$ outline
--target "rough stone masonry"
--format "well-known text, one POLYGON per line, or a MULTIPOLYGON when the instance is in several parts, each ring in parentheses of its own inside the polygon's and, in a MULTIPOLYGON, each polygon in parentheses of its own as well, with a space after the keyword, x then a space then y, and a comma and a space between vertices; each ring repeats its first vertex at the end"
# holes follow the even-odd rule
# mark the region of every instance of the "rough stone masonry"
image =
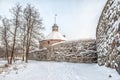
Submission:
POLYGON ((97 62, 96 46, 96 44, 95 40, 79 40, 75 41, 68 41, 57 43, 48 47, 47 48, 36 51, 31 52, 29 56, 30 59, 40 60, 43 61, 43 60, 46 61, 60 61, 69 62, 73 62, 88 63, 93 63, 97 62))
POLYGON ((120 0, 108 0, 104 8, 100 18, 99 21, 96 31, 96 46, 98 57, 98 64, 100 65, 104 65, 108 67, 115 68, 116 68, 119 73, 120 71, 120 0))

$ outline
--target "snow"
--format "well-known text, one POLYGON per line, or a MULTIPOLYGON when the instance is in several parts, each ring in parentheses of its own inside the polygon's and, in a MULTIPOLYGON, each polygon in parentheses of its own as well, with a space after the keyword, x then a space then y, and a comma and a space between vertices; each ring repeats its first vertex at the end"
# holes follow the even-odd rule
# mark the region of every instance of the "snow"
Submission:
POLYGON ((16 66, 14 65, 13 65, 8 69, 9 73, 7 74, 5 74, 6 72, 1 73, 0 76, 0 80, 120 80, 120 77, 117 72, 113 69, 107 68, 103 66, 104 67, 100 67, 96 64, 92 64, 76 63, 59 62, 49 62, 33 61, 29 61, 29 63, 17 63, 16 65, 17 69, 16 70, 12 70, 13 66, 16 66), (111 75, 113 77, 108 77, 111 75))
POLYGON ((116 48, 118 49, 116 50, 120 51, 120 46, 116 48))
POLYGON ((68 40, 64 37, 63 36, 63 35, 57 31, 54 31, 50 33, 45 39, 46 40, 54 39, 61 40, 68 40))

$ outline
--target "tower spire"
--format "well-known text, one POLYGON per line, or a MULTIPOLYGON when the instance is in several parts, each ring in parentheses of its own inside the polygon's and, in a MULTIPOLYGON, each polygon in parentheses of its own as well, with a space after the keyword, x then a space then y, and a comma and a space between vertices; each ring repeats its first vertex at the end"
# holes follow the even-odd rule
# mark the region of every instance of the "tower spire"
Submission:
POLYGON ((57 14, 55 14, 55 21, 53 26, 52 27, 52 31, 58 31, 58 27, 56 23, 56 18, 57 14))
POLYGON ((57 14, 55 14, 55 25, 56 23, 56 18, 57 14))

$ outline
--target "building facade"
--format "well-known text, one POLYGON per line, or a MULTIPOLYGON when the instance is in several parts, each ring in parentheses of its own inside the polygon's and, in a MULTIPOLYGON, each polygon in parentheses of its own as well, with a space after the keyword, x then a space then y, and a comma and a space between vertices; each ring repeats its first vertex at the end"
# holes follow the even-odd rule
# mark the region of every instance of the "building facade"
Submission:
POLYGON ((39 48, 42 49, 40 48, 45 48, 55 43, 61 42, 62 41, 66 41, 66 39, 58 30, 59 27, 58 27, 56 23, 52 26, 52 31, 49 35, 44 38, 46 39, 44 39, 39 42, 40 44, 39 48))

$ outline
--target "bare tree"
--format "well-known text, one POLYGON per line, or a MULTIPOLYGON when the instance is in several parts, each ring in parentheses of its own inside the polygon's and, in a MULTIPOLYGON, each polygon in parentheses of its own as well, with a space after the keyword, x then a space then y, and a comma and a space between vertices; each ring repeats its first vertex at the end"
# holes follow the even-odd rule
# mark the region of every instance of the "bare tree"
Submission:
POLYGON ((23 24, 20 28, 22 29, 20 29, 21 33, 20 31, 21 35, 20 33, 20 39, 22 48, 21 53, 22 51, 22 61, 24 61, 25 57, 25 52, 26 46, 25 48, 26 44, 26 27, 24 23, 24 22, 23 20, 23 24))
POLYGON ((2 30, 1 28, 2 32, 1 30, 2 37, 2 41, 5 47, 5 58, 7 59, 8 65, 10 63, 9 60, 9 53, 8 55, 9 49, 8 50, 9 44, 9 36, 10 38, 9 34, 10 36, 9 32, 10 26, 10 22, 7 18, 3 18, 2 21, 2 30))
POLYGON ((23 9, 22 8, 19 4, 17 5, 11 9, 12 18, 11 18, 9 22, 8 21, 7 19, 3 19, 3 21, 2 22, 4 27, 3 31, 4 33, 3 35, 4 39, 3 37, 6 47, 6 57, 8 58, 8 45, 7 36, 6 36, 7 34, 6 29, 7 31, 6 27, 9 27, 9 31, 11 35, 10 36, 10 41, 11 39, 10 45, 11 53, 9 57, 11 58, 9 59, 8 59, 8 63, 11 64, 12 64, 13 59, 14 61, 14 54, 19 51, 15 51, 20 48, 22 52, 23 56, 23 60, 22 58, 23 62, 25 57, 25 62, 28 62, 28 54, 30 50, 38 46, 36 45, 39 45, 39 40, 43 37, 43 35, 41 31, 42 29, 43 31, 44 27, 42 27, 42 21, 40 17, 40 15, 37 9, 36 9, 32 6, 29 4, 23 9), (10 26, 9 24, 10 22, 10 26), (36 44, 37 42, 38 44, 36 44))
POLYGON ((24 18, 24 22, 26 23, 24 23, 26 27, 26 53, 25 54, 26 58, 25 62, 28 62, 28 55, 30 48, 32 39, 33 39, 35 35, 39 34, 39 30, 42 30, 43 29, 41 20, 39 12, 36 10, 38 9, 36 9, 29 4, 28 4, 24 10, 23 16, 24 18))
POLYGON ((21 7, 18 3, 18 5, 15 6, 17 7, 13 7, 11 11, 11 12, 13 15, 13 19, 11 21, 13 27, 15 27, 11 29, 13 29, 13 40, 12 49, 10 57, 10 64, 12 64, 12 61, 14 57, 14 53, 16 42, 16 37, 18 29, 21 25, 21 20, 20 22, 21 15, 22 9, 21 11, 21 7))

